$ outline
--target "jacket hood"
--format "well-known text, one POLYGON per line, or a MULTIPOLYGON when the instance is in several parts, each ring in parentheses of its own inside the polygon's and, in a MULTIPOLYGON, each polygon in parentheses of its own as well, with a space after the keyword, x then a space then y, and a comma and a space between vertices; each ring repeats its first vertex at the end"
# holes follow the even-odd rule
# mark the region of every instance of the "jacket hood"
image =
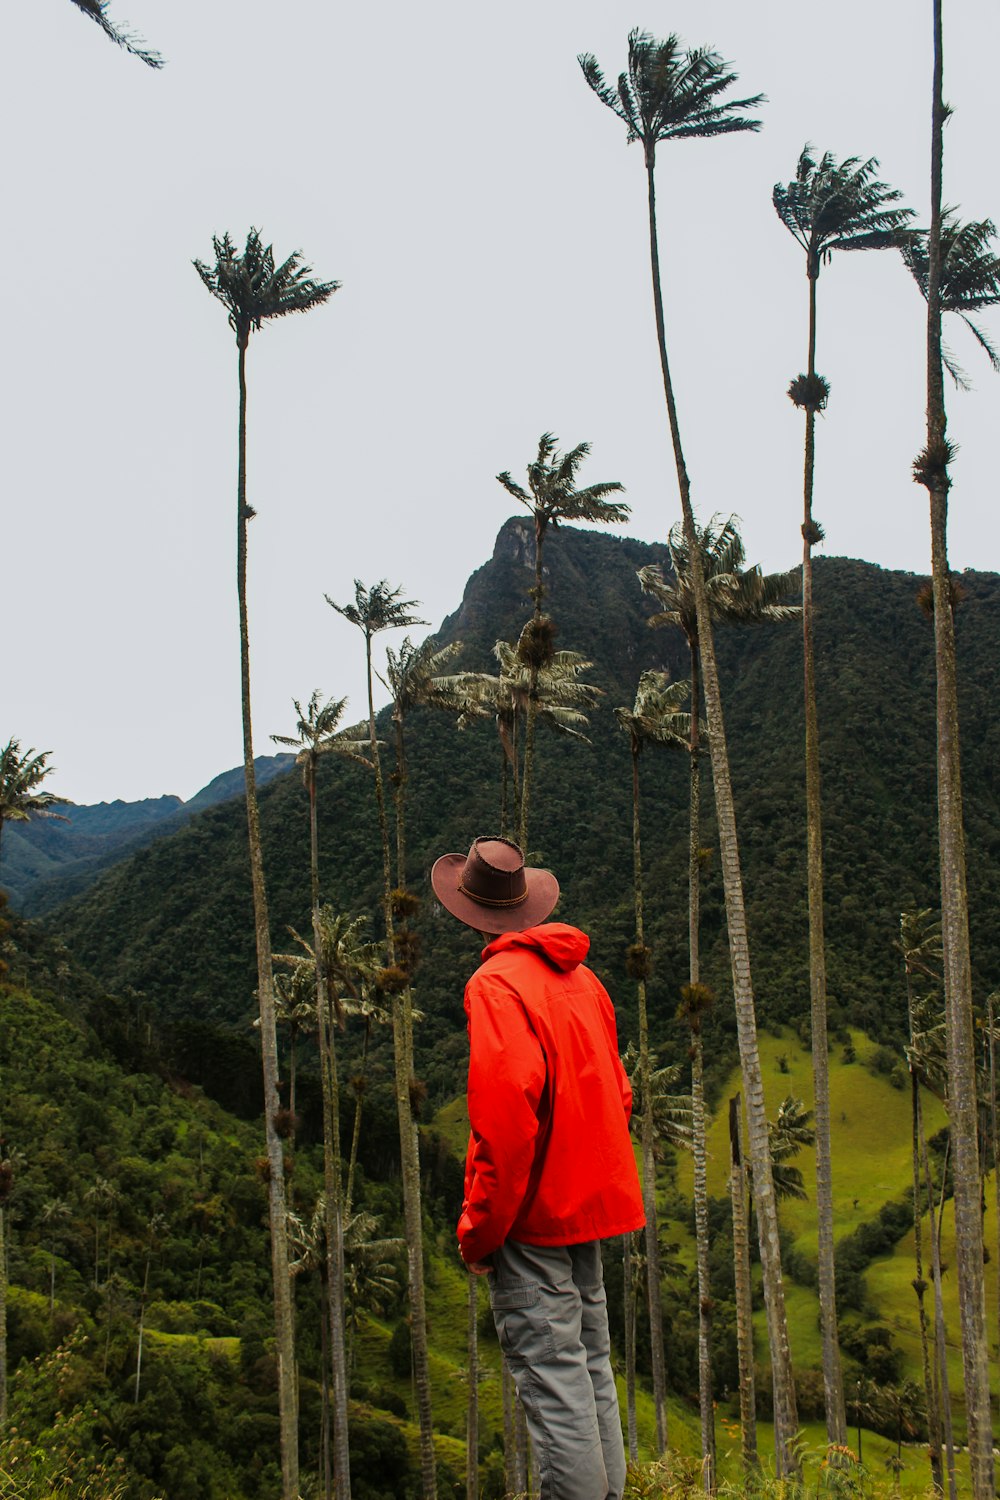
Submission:
POLYGON ((522 931, 505 933, 494 939, 481 953, 484 961, 496 954, 515 948, 524 948, 539 952, 562 971, 568 972, 576 968, 586 958, 590 945, 590 938, 579 929, 563 923, 546 923, 522 931))

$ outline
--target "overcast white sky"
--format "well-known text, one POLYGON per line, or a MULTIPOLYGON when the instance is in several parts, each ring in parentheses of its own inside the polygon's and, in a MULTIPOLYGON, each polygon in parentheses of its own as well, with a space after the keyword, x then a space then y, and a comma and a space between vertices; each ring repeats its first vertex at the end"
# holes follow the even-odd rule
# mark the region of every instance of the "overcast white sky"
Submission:
MULTIPOLYGON (((791 567, 799 557, 802 422, 784 392, 805 361, 805 258, 772 212, 771 184, 792 177, 801 145, 880 158, 882 172, 926 222, 931 0, 847 0, 822 8, 791 0, 683 0, 637 7, 633 0, 508 0, 505 5, 304 0, 114 0, 112 11, 169 59, 159 75, 113 47, 68 0, 38 0, 6 11, 0 85, 4 178, 2 705, 0 736, 54 752, 51 788, 80 802, 194 791, 241 758, 235 583, 236 349, 223 309, 202 289, 190 260, 211 257, 211 234, 260 226, 280 256, 300 247, 318 275, 344 284, 326 308, 269 326, 250 343, 251 642, 256 749, 292 726, 291 697, 350 694, 352 718, 364 711, 361 639, 322 600, 350 598, 354 577, 402 584, 434 625, 458 604, 466 576, 486 559, 511 504, 493 475, 523 471, 543 430, 594 446, 587 479, 621 479, 633 510, 632 535, 660 539, 678 514, 653 334, 642 157, 584 83, 575 55, 592 50, 609 76, 622 68, 631 26, 715 46, 741 72, 740 90, 768 94, 761 134, 660 147, 658 189, 668 333, 697 510, 740 514, 751 560, 791 567)), ((923 302, 895 253, 840 257, 820 278, 818 367, 832 382, 831 408, 819 424, 816 509, 831 552, 925 572, 928 552, 925 498, 908 471, 922 440, 923 302)), ((946 199, 969 217, 1000 216, 995 154, 995 60, 1000 51, 1000 10, 986 0, 946 6, 946 95, 956 111, 946 139, 946 199)), ((950 527, 953 566, 1000 567, 996 378, 960 325, 949 339, 977 389, 950 397, 951 436, 960 444, 950 527)))

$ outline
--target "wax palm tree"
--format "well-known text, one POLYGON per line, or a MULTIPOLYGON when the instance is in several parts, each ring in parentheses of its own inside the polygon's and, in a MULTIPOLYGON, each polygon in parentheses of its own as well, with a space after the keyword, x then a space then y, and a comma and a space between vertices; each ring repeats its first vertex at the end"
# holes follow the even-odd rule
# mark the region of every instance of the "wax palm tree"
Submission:
POLYGON ((282 1142, 275 1124, 279 1109, 277 1052, 273 1003, 270 934, 253 757, 246 578, 247 524, 256 512, 247 502, 246 429, 247 400, 246 357, 251 334, 273 319, 309 311, 327 301, 340 284, 316 281, 297 251, 278 265, 271 246, 264 244, 258 231, 251 227, 242 254, 226 234, 213 238, 214 265, 193 261, 204 287, 225 306, 238 349, 237 585, 240 641, 241 696, 246 800, 256 939, 268 1174, 269 1212, 277 1346, 283 1500, 294 1500, 298 1493, 298 1459, 294 1343, 285 1236, 285 1187, 282 1142))
POLYGON ((56 769, 46 764, 51 751, 38 753, 32 748, 22 752, 19 740, 11 738, 0 752, 0 853, 2 853, 2 835, 4 822, 26 821, 33 817, 59 818, 63 815, 51 811, 54 806, 67 803, 69 799, 41 789, 42 781, 56 769))
POLYGON ((421 1475, 424 1500, 436 1500, 436 1481, 422 1250, 422 1226, 418 1144, 411 1100, 411 1048, 409 1044, 405 993, 409 986, 409 973, 397 964, 391 852, 380 755, 376 732, 373 693, 372 639, 384 631, 425 623, 413 613, 417 603, 402 599, 402 588, 391 589, 385 579, 368 589, 356 578, 354 602, 339 606, 327 595, 327 603, 362 632, 365 641, 371 759, 374 765, 376 799, 383 858, 383 898, 387 959, 382 988, 392 995, 395 1089, 400 1138, 404 1216, 408 1250, 408 1279, 411 1309, 411 1327, 420 1432, 421 1475))
POLYGON ((750 114, 763 100, 760 95, 735 100, 726 97, 737 78, 718 54, 707 48, 685 51, 675 34, 661 42, 636 29, 629 35, 627 68, 611 88, 591 54, 579 58, 586 80, 601 101, 625 123, 628 142, 641 142, 646 172, 652 285, 658 349, 686 540, 692 562, 730 947, 739 1044, 757 1201, 762 1269, 773 1373, 777 1463, 779 1474, 795 1471, 799 1465, 791 1443, 798 1426, 781 1269, 779 1232, 766 1138, 766 1118, 734 806, 712 628, 666 342, 660 274, 655 195, 655 148, 662 142, 758 130, 760 122, 750 114))
POLYGON ((511 496, 533 513, 535 556, 534 608, 530 636, 531 687, 527 709, 518 842, 527 851, 527 819, 534 754, 534 737, 538 703, 537 682, 539 669, 549 664, 554 650, 554 630, 543 610, 544 588, 543 548, 548 528, 556 529, 562 520, 580 520, 603 524, 623 523, 631 513, 627 505, 607 498, 624 490, 620 482, 601 482, 582 488, 577 487, 578 470, 590 452, 590 443, 583 442, 562 455, 557 450, 557 439, 550 433, 541 434, 536 457, 527 467, 527 491, 506 471, 495 476, 511 496))
POLYGON ((405 800, 409 781, 409 768, 406 754, 405 731, 406 720, 414 709, 427 706, 439 708, 457 714, 463 710, 465 674, 445 673, 464 648, 459 640, 442 646, 433 636, 416 646, 408 635, 403 641, 397 654, 390 646, 386 651, 386 685, 392 694, 392 715, 395 733, 396 766, 393 779, 395 792, 397 849, 396 882, 398 889, 406 888, 405 800))
POLYGON ((639 1017, 639 1064, 643 1103, 641 1131, 648 1295, 654 1399, 656 1413, 658 1450, 662 1455, 667 1445, 666 1408, 666 1371, 663 1341, 661 1282, 658 1253, 653 1108, 646 986, 649 975, 651 951, 645 945, 643 885, 640 826, 640 756, 646 745, 686 744, 690 734, 689 716, 680 710, 690 691, 688 682, 668 684, 665 674, 649 671, 642 674, 632 709, 615 708, 617 724, 628 734, 632 761, 632 808, 635 924, 635 940, 628 954, 629 973, 637 982, 639 1017))
POLYGON ((927 243, 927 352, 926 443, 913 465, 914 479, 926 487, 929 499, 935 644, 938 814, 945 1005, 949 1067, 949 1105, 954 1153, 954 1214, 970 1468, 974 1500, 987 1500, 995 1494, 984 1281, 975 1058, 954 625, 947 548, 947 510, 953 449, 948 440, 942 350, 942 318, 947 277, 943 273, 944 230, 942 196, 944 119, 942 0, 933 0, 933 63, 931 153, 931 215, 927 243))
POLYGON ((160 1213, 154 1213, 148 1221, 146 1231, 146 1251, 144 1275, 140 1298, 138 1329, 136 1370, 133 1403, 138 1404, 140 1393, 144 1331, 144 1320, 149 1288, 149 1277, 153 1255, 163 1239, 169 1224, 166 1216, 160 1213))
MULTIPOLYGON (((289 1148, 293 1153, 297 1125, 296 1102, 298 1043, 300 1036, 315 1031, 317 1014, 315 972, 302 964, 291 973, 275 972, 273 982, 276 1026, 287 1030, 289 1038, 287 1136, 289 1140, 289 1148)), ((254 1028, 259 1030, 260 1020, 259 1014, 253 1021, 254 1028)), ((289 1186, 289 1201, 293 1194, 289 1186)))
MULTIPOLYGON (((979 323, 973 321, 972 314, 997 305, 1000 300, 1000 261, 991 242, 996 237, 996 227, 991 220, 959 222, 953 210, 944 210, 941 217, 939 292, 942 313, 953 313, 965 324, 986 354, 994 370, 1000 370, 1000 354, 979 323)), ((929 246, 926 232, 909 235, 901 247, 904 260, 926 299, 929 286, 929 246)), ((967 389, 969 382, 949 351, 942 343, 942 360, 958 388, 967 389)))
POLYGON ((807 370, 790 384, 788 395, 805 414, 804 496, 802 583, 807 841, 807 881, 809 932, 812 1052, 817 1128, 816 1176, 817 1182, 818 1272, 827 1436, 828 1445, 845 1446, 847 1433, 837 1328, 833 1233, 833 1210, 828 1063, 826 967, 823 910, 822 825, 818 719, 815 684, 812 548, 824 535, 813 516, 816 413, 826 407, 830 386, 816 371, 816 328, 817 288, 821 268, 838 252, 893 248, 905 242, 912 210, 897 207, 901 194, 876 178, 878 161, 849 158, 841 164, 828 152, 817 160, 808 144, 800 155, 794 181, 773 186, 773 203, 779 218, 804 251, 809 292, 807 370))
MULTIPOLYGON (((695 1203, 699 1290, 699 1379, 703 1450, 703 1481, 710 1490, 714 1485, 714 1406, 711 1389, 710 1326, 712 1304, 709 1285, 705 1115, 702 1076, 701 1014, 711 1002, 711 991, 700 982, 700 885, 704 852, 701 846, 701 751, 705 730, 697 714, 691 713, 689 739, 680 745, 689 756, 688 916, 689 978, 682 994, 682 1008, 692 1032, 692 1089, 695 1102, 695 1203)), ((794 584, 794 574, 765 575, 759 567, 745 568, 745 551, 735 516, 724 522, 716 515, 702 528, 696 528, 710 617, 734 624, 785 620, 798 616, 798 609, 782 603, 794 584)), ((653 626, 680 629, 688 646, 693 705, 699 703, 702 672, 697 609, 692 569, 683 526, 674 526, 667 537, 672 577, 666 577, 659 566, 644 567, 638 574, 642 586, 661 606, 648 622, 653 626)), ((742 1253, 734 1238, 734 1255, 742 1253)))
POLYGON ((108 38, 127 52, 136 57, 153 69, 161 69, 164 65, 164 60, 159 53, 149 48, 135 35, 111 21, 107 13, 109 8, 108 0, 71 0, 80 10, 97 24, 108 38))
POLYGON ((345 1217, 340 1130, 340 1100, 335 1038, 337 1023, 343 1016, 342 995, 357 996, 364 985, 371 982, 378 969, 378 946, 363 939, 366 917, 353 918, 318 905, 314 909, 312 944, 291 928, 292 934, 306 958, 293 954, 275 954, 276 961, 287 965, 310 987, 316 999, 324 1131, 324 1191, 322 1198, 326 1257, 325 1282, 333 1399, 333 1483, 337 1500, 350 1500, 350 1480, 348 1448, 348 1365, 346 1343, 346 1310, 345 1217))

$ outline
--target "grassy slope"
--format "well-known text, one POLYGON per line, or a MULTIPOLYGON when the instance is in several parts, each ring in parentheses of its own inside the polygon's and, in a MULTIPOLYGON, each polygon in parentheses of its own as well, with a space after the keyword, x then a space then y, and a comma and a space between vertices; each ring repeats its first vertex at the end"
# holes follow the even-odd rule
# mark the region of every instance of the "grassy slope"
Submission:
MULTIPOLYGON (((834 1169, 834 1230, 837 1240, 871 1218, 886 1201, 902 1197, 911 1181, 909 1092, 897 1090, 863 1064, 876 1045, 860 1033, 853 1033, 858 1062, 846 1065, 837 1046, 831 1057, 831 1126, 834 1169)), ((894 1254, 875 1260, 864 1274, 869 1298, 905 1356, 902 1378, 922 1384, 916 1301, 911 1284, 914 1273, 914 1239, 912 1231, 897 1244, 894 1254)), ((813 1104, 811 1057, 795 1037, 787 1033, 780 1038, 762 1034, 760 1045, 769 1115, 773 1115, 787 1093, 813 1104), (788 1072, 782 1072, 778 1058, 784 1058, 788 1072)), ((819 1368, 821 1360, 817 1297, 815 1291, 786 1282, 786 1299, 794 1361, 798 1368, 819 1368)), ((794 1238, 795 1246, 814 1259, 816 1251, 814 1150, 803 1150, 795 1163, 802 1169, 809 1198, 807 1202, 785 1202, 780 1209, 781 1223, 794 1238)), ((727 1098, 741 1089, 738 1071, 730 1077, 709 1131, 709 1193, 722 1197, 727 1190, 728 1152, 727 1098)), ((960 1420, 962 1381, 960 1327, 955 1272, 947 1270, 943 1282, 952 1393, 960 1420)), ((985 1238, 994 1275, 987 1274, 987 1327, 995 1347, 997 1322, 997 1253, 994 1184, 988 1182, 985 1238)), ((954 1266, 954 1225, 950 1202, 945 1210, 942 1252, 943 1264, 954 1266)), ((945 1125, 944 1109, 936 1100, 924 1096, 925 1123, 929 1135, 945 1125)), ((686 1158, 677 1171, 681 1195, 691 1195, 691 1163, 686 1158)), ((764 1315, 756 1314, 758 1353, 766 1351, 764 1315)), ((924 1239, 925 1273, 928 1277, 928 1233, 925 1219, 924 1239)))

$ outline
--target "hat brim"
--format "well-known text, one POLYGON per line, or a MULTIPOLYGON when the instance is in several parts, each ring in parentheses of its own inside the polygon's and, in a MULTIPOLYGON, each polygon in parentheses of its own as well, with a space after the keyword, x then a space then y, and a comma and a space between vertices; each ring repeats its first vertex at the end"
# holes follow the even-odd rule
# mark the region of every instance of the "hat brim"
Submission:
POLYGON ((556 877, 548 870, 525 867, 524 871, 527 888, 527 897, 515 907, 493 907, 477 901, 459 888, 468 855, 455 853, 443 855, 436 860, 431 871, 431 884, 436 898, 452 916, 475 930, 495 934, 524 930, 545 921, 554 909, 559 897, 559 886, 556 877))

